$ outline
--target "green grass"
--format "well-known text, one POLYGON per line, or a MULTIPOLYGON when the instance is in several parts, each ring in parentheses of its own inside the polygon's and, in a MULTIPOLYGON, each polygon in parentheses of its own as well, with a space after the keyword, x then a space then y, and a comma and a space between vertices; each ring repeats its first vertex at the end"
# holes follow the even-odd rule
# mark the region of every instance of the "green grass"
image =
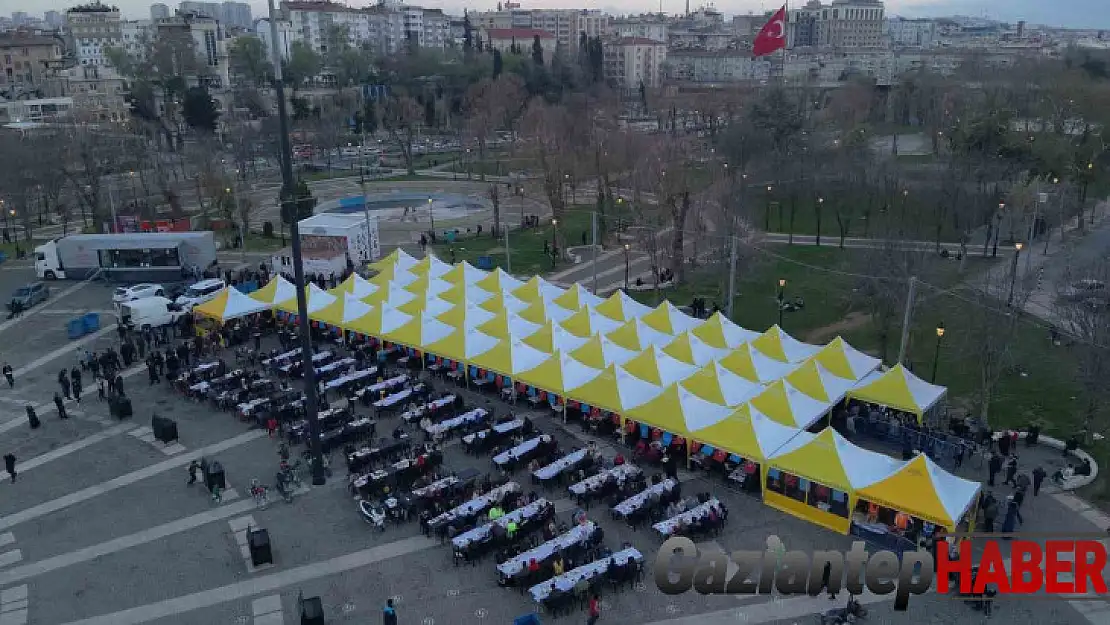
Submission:
MULTIPOLYGON (((553 231, 550 222, 542 223, 540 227, 524 231, 512 230, 509 235, 511 267, 511 272, 516 275, 544 274, 569 265, 569 261, 561 261, 553 268, 550 252, 544 254, 544 242, 551 243, 553 231)), ((505 241, 503 236, 495 239, 486 230, 481 237, 464 238, 452 244, 442 243, 433 246, 434 253, 442 259, 451 261, 453 250, 455 261, 467 261, 474 265, 479 257, 490 256, 496 266, 510 270, 505 251, 505 241)), ((590 213, 572 208, 565 213, 558 226, 560 237, 573 246, 578 244, 578 233, 590 227, 590 213)))
POLYGON ((282 249, 282 239, 276 232, 274 237, 266 237, 258 233, 251 232, 246 238, 245 245, 247 252, 263 252, 276 251, 282 249))
MULTIPOLYGON (((919 202, 911 194, 897 199, 891 209, 884 211, 876 209, 866 216, 861 208, 846 210, 835 202, 835 198, 825 198, 824 203, 813 197, 799 197, 792 205, 789 197, 773 197, 769 203, 765 196, 757 199, 749 205, 748 213, 756 226, 762 229, 766 225, 768 231, 782 234, 813 235, 819 234, 833 245, 840 239, 840 229, 837 220, 837 211, 842 211, 846 224, 845 237, 873 237, 882 232, 903 232, 906 239, 925 241, 933 241, 937 238, 935 228, 935 206, 919 202)), ((958 242, 962 234, 952 228, 952 221, 950 217, 943 220, 940 238, 942 242, 958 242)))
POLYGON ((510 157, 502 158, 488 158, 484 161, 473 160, 468 163, 465 159, 455 161, 448 171, 465 175, 469 171, 471 175, 476 177, 481 175, 494 176, 504 176, 521 171, 535 169, 534 161, 524 158, 514 158, 510 157))

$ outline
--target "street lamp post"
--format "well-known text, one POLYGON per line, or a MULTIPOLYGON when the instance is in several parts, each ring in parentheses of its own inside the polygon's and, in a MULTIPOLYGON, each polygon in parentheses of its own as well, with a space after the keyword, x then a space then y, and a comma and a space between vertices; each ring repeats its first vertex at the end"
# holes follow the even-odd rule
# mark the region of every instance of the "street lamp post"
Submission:
POLYGON ((1015 252, 1013 258, 1011 269, 1011 278, 1009 288, 1009 292, 1007 300, 1007 307, 1012 306, 1013 302, 1016 279, 1016 274, 1019 256, 1023 246, 1022 242, 1015 243, 1015 252))
POLYGON ((1000 202, 998 206, 999 209, 995 219, 994 236, 993 240, 992 257, 997 257, 998 243, 1003 213, 1005 210, 1006 206, 1004 202, 1000 202))
POLYGON ((821 243, 821 218, 824 200, 823 196, 822 197, 817 198, 816 225, 816 232, 815 245, 820 247, 821 243))
POLYGON ((553 218, 551 223, 552 225, 552 244, 551 248, 552 260, 552 267, 554 268, 557 263, 558 252, 557 247, 557 238, 558 220, 553 218))
POLYGON ((432 196, 427 198, 431 229, 434 237, 436 232, 436 227, 434 215, 433 200, 432 196))
MULTIPOLYGON (((1061 239, 1063 239, 1063 214, 1062 195, 1060 194, 1058 185, 1059 181, 1059 177, 1053 177, 1053 183, 1061 215, 1061 239)), ((1051 229, 1048 224, 1047 211, 1047 207, 1045 221, 1046 225, 1045 232, 1045 247, 1044 252, 1047 256, 1049 249, 1049 244, 1051 237, 1051 229)))
POLYGON ((773 190, 773 186, 769 185, 766 188, 767 196, 765 206, 765 218, 764 231, 766 232, 770 231, 771 198, 773 190))
POLYGON ((629 286, 630 274, 630 264, 629 260, 630 244, 626 243, 624 246, 625 274, 624 280, 625 286, 625 290, 628 290, 629 286))
POLYGON ((941 342, 945 332, 945 328, 943 322, 940 322, 936 328, 936 343, 934 359, 932 370, 931 382, 935 384, 937 375, 941 342))
POLYGON ((781 330, 783 323, 784 302, 786 279, 779 279, 778 284, 779 288, 777 297, 778 311, 778 325, 781 330))

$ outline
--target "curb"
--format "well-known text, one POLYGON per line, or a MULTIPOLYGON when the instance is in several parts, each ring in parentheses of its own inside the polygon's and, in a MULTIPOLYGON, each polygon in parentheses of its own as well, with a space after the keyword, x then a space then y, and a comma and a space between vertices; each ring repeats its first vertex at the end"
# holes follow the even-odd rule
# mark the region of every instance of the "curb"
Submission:
MULTIPOLYGON (((1085 460, 1090 462, 1092 470, 1090 475, 1084 476, 1076 475, 1066 481, 1063 487, 1049 486, 1043 489, 1047 493, 1066 492, 1087 486, 1097 479, 1099 472, 1098 464, 1091 455, 1081 449, 1077 449, 1067 453, 1081 462, 1085 460)), ((1043 434, 1038 437, 1037 445, 1043 444, 1062 451, 1066 448, 1065 442, 1043 434)), ((1024 440, 1029 432, 1019 431, 1018 436, 1019 440, 1024 440)), ((994 435, 995 441, 1001 436, 1000 432, 994 435)))

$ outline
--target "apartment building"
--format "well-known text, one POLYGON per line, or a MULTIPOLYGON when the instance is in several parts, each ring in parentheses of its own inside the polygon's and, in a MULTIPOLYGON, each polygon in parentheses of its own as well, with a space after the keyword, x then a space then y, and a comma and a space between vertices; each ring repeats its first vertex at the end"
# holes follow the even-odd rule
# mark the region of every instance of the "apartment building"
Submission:
POLYGON ((170 8, 166 4, 160 3, 155 3, 150 6, 150 19, 153 21, 169 18, 171 14, 170 8))
POLYGON ((668 42, 668 25, 663 19, 655 15, 648 15, 612 20, 609 24, 606 34, 617 38, 639 38, 662 42, 668 42))
POLYGON ((108 62, 104 54, 106 49, 119 46, 122 41, 122 28, 120 12, 117 8, 96 2, 89 4, 76 6, 66 10, 66 30, 71 43, 70 47, 80 65, 107 66, 108 62))
POLYGON ((811 47, 829 47, 845 49, 875 49, 884 47, 886 43, 886 23, 883 3, 879 0, 834 0, 830 5, 821 4, 819 0, 812 0, 804 6, 788 12, 787 45, 792 48, 811 47))
POLYGON ((547 32, 554 36, 556 47, 570 50, 577 48, 581 33, 586 33, 587 37, 601 37, 606 31, 611 18, 598 10, 556 9, 512 9, 469 14, 472 26, 482 30, 533 29, 547 32))
POLYGON ((294 1, 282 3, 282 8, 291 25, 295 40, 302 41, 321 54, 326 53, 330 31, 336 26, 344 26, 348 34, 348 43, 353 46, 365 46, 381 54, 391 54, 402 50, 410 40, 422 47, 442 48, 452 42, 450 21, 441 10, 385 2, 369 8, 353 8, 327 1, 294 1))
POLYGON ((666 67, 666 75, 669 80, 707 84, 761 81, 770 78, 771 62, 765 58, 753 59, 749 50, 714 51, 701 50, 672 50, 667 54, 666 67))
POLYGON ((925 19, 909 19, 898 17, 894 17, 887 20, 886 33, 893 45, 905 47, 920 47, 929 48, 938 45, 938 30, 936 21, 925 19))
POLYGON ((25 89, 41 89, 60 67, 63 59, 63 42, 60 38, 33 34, 17 30, 0 34, 0 88, 6 89, 12 86, 19 86, 25 89))
POLYGON ((641 84, 648 88, 655 88, 661 84, 668 51, 667 44, 650 39, 629 37, 607 41, 604 46, 603 71, 606 78, 618 88, 629 91, 638 90, 641 84))
POLYGON ((189 83, 214 88, 220 88, 229 84, 227 42, 219 20, 210 17, 179 12, 176 16, 154 22, 152 36, 162 40, 177 40, 183 43, 191 42, 197 56, 191 75, 186 77, 189 83))
MULTIPOLYGON (((277 37, 279 53, 284 60, 288 60, 291 55, 291 49, 292 43, 295 39, 295 35, 292 24, 288 21, 279 19, 277 22, 277 37)), ((267 54, 271 54, 272 46, 272 34, 271 24, 269 19, 257 19, 254 24, 254 33, 263 43, 264 48, 267 54)))
POLYGON ((558 48, 557 38, 553 33, 543 30, 527 28, 515 28, 501 29, 493 28, 480 31, 480 35, 488 48, 498 50, 504 53, 509 53, 510 49, 514 44, 525 54, 531 54, 534 43, 538 37, 543 51, 545 60, 557 52, 558 48))

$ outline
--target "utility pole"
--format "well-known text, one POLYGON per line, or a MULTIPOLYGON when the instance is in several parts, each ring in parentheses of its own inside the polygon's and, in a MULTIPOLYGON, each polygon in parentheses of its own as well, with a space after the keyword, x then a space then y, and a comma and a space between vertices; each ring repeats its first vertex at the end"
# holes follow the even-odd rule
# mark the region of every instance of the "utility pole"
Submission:
POLYGON ((283 207, 281 218, 289 217, 293 266, 297 293, 298 329, 301 346, 306 415, 309 426, 309 446, 312 456, 312 484, 318 486, 326 483, 321 446, 317 406, 317 393, 311 341, 311 327, 308 315, 303 263, 299 233, 298 213, 294 198, 296 184, 293 173, 287 104, 285 100, 277 22, 274 0, 267 0, 270 22, 272 62, 274 73, 274 87, 277 100, 280 131, 283 207))
POLYGON ((592 289, 595 295, 597 294, 598 284, 598 229, 597 210, 591 212, 592 242, 593 253, 592 258, 593 275, 592 280, 592 289))
POLYGON ((735 279, 738 250, 738 242, 737 238, 734 234, 730 239, 730 262, 728 288, 728 298, 726 306, 726 315, 731 320, 733 313, 733 305, 735 294, 735 279))
POLYGON ((112 221, 110 229, 110 233, 117 233, 119 227, 113 190, 113 178, 109 178, 108 183, 108 190, 107 188, 112 221))
POLYGON ((510 274, 512 273, 511 256, 511 249, 509 237, 509 228, 507 225, 503 227, 504 233, 504 240, 506 255, 506 272, 510 274))
POLYGON ((906 351, 908 344, 912 314, 916 293, 916 277, 912 275, 909 279, 909 287, 904 316, 898 359, 898 364, 904 364, 906 351))

